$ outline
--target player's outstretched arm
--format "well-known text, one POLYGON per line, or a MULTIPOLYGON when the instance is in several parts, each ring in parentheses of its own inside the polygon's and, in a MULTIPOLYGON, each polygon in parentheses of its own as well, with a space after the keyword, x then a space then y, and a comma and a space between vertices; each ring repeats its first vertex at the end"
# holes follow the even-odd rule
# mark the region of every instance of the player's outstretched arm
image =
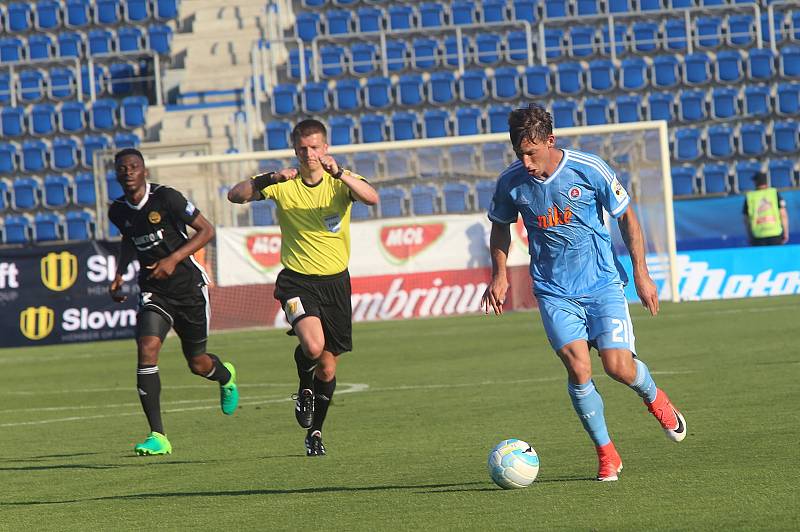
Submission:
POLYGON ((493 222, 490 237, 490 253, 492 261, 492 279, 482 298, 481 305, 487 315, 492 309, 497 316, 503 313, 503 306, 509 286, 506 267, 511 240, 510 225, 493 222))
POLYGON ((658 290, 655 284, 650 277, 646 262, 644 239, 638 219, 632 206, 628 206, 627 210, 619 217, 618 223, 623 239, 628 250, 633 266, 634 282, 637 293, 642 303, 649 311, 654 316, 659 312, 658 290))
POLYGON ((267 172, 253 176, 238 183, 231 188, 227 195, 227 199, 233 203, 241 204, 264 199, 261 191, 268 186, 297 177, 298 173, 297 169, 293 168, 286 168, 276 172, 267 172))
POLYGON ((120 303, 124 302, 128 297, 123 294, 119 294, 119 290, 122 288, 123 284, 122 276, 135 256, 135 248, 131 240, 124 236, 121 241, 121 245, 119 254, 117 258, 117 265, 114 279, 109 288, 109 293, 113 301, 120 303))
POLYGON ((213 226, 202 214, 198 214, 190 225, 196 232, 180 247, 168 256, 152 264, 145 267, 152 271, 147 278, 160 279, 165 279, 174 273, 175 267, 183 260, 202 248, 214 237, 215 231, 213 226))

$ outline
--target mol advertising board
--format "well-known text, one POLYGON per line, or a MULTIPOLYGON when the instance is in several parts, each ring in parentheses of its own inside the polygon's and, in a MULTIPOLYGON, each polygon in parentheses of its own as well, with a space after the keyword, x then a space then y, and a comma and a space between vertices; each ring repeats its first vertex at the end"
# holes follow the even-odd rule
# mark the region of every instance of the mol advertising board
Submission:
POLYGON ((135 277, 138 272, 137 262, 130 265, 124 276, 127 292, 132 296, 123 304, 114 303, 108 295, 108 288, 116 270, 117 243, 86 242, 80 243, 0 251, 0 310, 4 318, 0 324, 0 347, 62 343, 133 337, 136 320, 136 292, 135 277))

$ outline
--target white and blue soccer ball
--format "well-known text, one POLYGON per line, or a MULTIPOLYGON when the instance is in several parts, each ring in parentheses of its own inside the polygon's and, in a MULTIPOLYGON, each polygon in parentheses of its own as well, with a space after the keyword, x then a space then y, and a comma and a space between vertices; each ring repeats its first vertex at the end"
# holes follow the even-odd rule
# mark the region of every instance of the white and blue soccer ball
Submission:
POLYGON ((527 442, 517 439, 507 439, 496 445, 488 455, 488 470, 493 482, 503 489, 511 489, 528 487, 536 478, 539 470, 539 458, 534 449, 527 442))

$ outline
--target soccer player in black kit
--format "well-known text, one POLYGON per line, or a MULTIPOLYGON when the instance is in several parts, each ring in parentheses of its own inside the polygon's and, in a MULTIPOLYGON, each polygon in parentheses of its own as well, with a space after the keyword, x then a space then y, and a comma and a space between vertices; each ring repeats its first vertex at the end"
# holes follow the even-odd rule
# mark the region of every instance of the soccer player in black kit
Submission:
POLYGON ((134 446, 138 455, 158 455, 171 453, 172 447, 164 432, 160 408, 160 380, 158 366, 158 356, 167 332, 173 327, 181 341, 182 350, 191 371, 219 384, 222 412, 232 416, 237 406, 239 397, 234 366, 206 351, 209 321, 208 277, 191 255, 203 247, 214 237, 214 228, 192 203, 175 189, 147 181, 148 173, 141 153, 134 149, 123 149, 115 155, 116 177, 125 194, 114 200, 109 209, 109 218, 120 231, 122 240, 115 278, 109 289, 112 298, 119 303, 127 298, 119 292, 123 285, 122 276, 133 259, 137 258, 140 265, 139 277, 140 297, 137 318, 137 386, 142 406, 151 430, 145 441, 134 446), (191 238, 186 235, 186 224, 196 231, 191 238))

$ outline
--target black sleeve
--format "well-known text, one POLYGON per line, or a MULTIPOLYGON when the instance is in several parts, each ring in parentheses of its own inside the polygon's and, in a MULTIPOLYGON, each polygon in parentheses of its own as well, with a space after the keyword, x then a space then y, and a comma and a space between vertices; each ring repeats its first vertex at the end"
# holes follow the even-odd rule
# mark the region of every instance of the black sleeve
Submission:
POLYGON ((742 213, 745 215, 749 214, 748 213, 747 200, 745 199, 743 203, 742 213))
POLYGON ((201 212, 178 191, 170 187, 164 187, 165 204, 168 210, 171 215, 187 224, 191 224, 201 212))

